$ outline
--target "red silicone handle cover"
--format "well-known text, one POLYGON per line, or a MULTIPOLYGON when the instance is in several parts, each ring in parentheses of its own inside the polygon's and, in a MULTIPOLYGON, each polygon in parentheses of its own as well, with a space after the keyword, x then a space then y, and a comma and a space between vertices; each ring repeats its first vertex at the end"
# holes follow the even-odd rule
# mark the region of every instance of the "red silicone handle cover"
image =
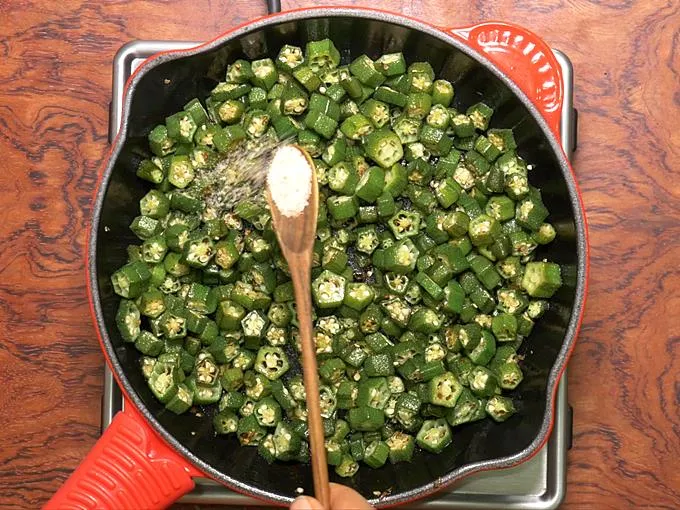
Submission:
POLYGON ((540 111, 553 132, 559 137, 561 112, 563 100, 563 85, 560 66, 550 47, 538 36, 524 28, 504 22, 486 22, 474 26, 459 28, 448 28, 444 30, 463 40, 467 44, 493 62, 496 66, 516 83, 540 111))
POLYGON ((198 474, 188 463, 152 432, 142 416, 128 403, 124 411, 119 412, 91 451, 66 482, 45 506, 46 510, 142 509, 155 509, 167 507, 195 486, 191 476, 198 474))

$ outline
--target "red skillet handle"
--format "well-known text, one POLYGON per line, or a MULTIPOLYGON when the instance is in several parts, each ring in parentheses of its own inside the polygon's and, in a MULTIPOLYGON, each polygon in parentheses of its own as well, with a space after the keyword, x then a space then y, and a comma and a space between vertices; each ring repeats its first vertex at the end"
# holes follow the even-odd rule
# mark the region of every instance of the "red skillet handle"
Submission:
POLYGON ((535 34, 521 27, 503 22, 486 22, 474 26, 459 28, 444 28, 443 30, 459 38, 493 62, 499 69, 512 79, 529 98, 542 114, 553 132, 559 137, 560 131, 560 119, 563 100, 563 85, 560 66, 550 47, 535 34))
POLYGON ((191 476, 199 473, 152 432, 142 416, 129 404, 124 411, 117 413, 112 422, 87 456, 45 507, 46 510, 143 509, 158 509, 167 507, 195 486, 191 476))

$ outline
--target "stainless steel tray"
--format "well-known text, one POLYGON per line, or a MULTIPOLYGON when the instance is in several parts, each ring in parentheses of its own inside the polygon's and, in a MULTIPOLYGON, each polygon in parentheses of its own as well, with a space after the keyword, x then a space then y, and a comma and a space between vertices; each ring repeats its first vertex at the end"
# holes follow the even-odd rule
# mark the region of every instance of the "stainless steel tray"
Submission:
MULTIPOLYGON (((572 415, 567 396, 566 373, 558 388, 554 429, 548 442, 535 457, 524 463, 509 469, 484 472, 473 475, 431 497, 403 507, 412 510, 487 509, 548 510, 558 508, 566 494, 566 458, 572 437, 572 415)), ((109 142, 114 138, 119 128, 125 83, 134 70, 149 56, 162 51, 191 48, 201 43, 196 42, 136 40, 126 44, 117 53, 113 62, 113 85, 110 109, 109 142)), ((185 503, 242 506, 267 506, 262 502, 234 492, 208 479, 197 479, 195 489, 180 500, 185 503)), ((566 154, 570 158, 576 145, 576 112, 573 108, 573 68, 571 62, 561 51, 553 50, 563 70, 565 98, 561 122, 561 139, 566 154)), ((113 417, 123 406, 121 393, 107 365, 105 372, 102 408, 102 431, 109 425, 113 417)))

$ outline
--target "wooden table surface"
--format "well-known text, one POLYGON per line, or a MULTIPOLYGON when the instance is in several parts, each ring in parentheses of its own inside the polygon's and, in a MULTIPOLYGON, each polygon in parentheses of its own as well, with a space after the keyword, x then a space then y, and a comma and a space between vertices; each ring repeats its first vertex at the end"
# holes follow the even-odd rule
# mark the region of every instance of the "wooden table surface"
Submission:
MULTIPOLYGON (((592 262, 587 312, 570 366, 569 397, 574 409, 574 447, 569 453, 568 488, 565 509, 680 508, 680 193, 680 2, 676 0, 506 0, 490 2, 467 0, 374 0, 336 3, 371 6, 398 11, 440 25, 461 25, 488 19, 503 19, 529 27, 572 58, 576 74, 575 104, 579 111, 579 146, 574 162, 589 220, 592 262)), ((88 312, 84 264, 85 232, 92 209, 92 193, 107 150, 108 105, 111 88, 111 61, 117 49, 130 39, 207 39, 234 25, 266 13, 262 0, 105 1, 65 0, 50 2, 0 0, 0 239, 0 388, 0 508, 37 508, 50 496, 89 450, 99 435, 103 361, 88 312)), ((284 9, 327 3, 283 0, 284 9)))

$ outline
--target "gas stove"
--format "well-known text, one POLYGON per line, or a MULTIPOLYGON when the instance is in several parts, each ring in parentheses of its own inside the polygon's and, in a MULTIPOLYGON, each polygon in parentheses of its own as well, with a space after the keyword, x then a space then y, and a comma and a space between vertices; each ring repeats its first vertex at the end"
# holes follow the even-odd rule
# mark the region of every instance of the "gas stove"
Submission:
MULTIPOLYGON (((571 446, 572 436, 572 411, 568 403, 566 373, 558 387, 554 427, 548 442, 535 456, 525 463, 508 469, 482 472, 470 476, 430 497, 402 507, 411 510, 499 509, 532 510, 547 510, 557 508, 565 498, 567 453, 571 446)), ((159 52, 177 49, 185 49, 197 46, 200 42, 136 40, 126 44, 117 53, 113 62, 113 88, 110 106, 109 143, 113 140, 119 128, 122 110, 124 87, 128 78, 147 57, 159 52)), ((232 491, 227 488, 208 479, 197 479, 195 489, 179 501, 192 504, 263 507, 267 505, 262 502, 232 491)), ((576 111, 573 107, 573 67, 567 56, 558 50, 553 50, 562 69, 564 82, 564 103, 561 121, 561 142, 569 159, 576 147, 576 111)), ((107 365, 105 370, 102 409, 102 431, 110 424, 113 417, 123 406, 122 395, 107 365)))

